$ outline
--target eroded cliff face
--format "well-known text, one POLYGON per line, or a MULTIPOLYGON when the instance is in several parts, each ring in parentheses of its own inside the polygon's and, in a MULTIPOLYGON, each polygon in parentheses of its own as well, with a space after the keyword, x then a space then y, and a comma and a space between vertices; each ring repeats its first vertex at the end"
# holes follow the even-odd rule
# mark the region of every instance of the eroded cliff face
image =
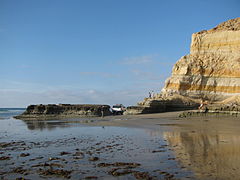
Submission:
POLYGON ((236 18, 222 23, 212 29, 199 32, 193 34, 190 50, 190 54, 184 56, 177 61, 172 70, 172 75, 166 80, 165 85, 160 94, 156 94, 152 97, 146 98, 135 106, 129 107, 125 113, 126 114, 156 113, 157 112, 174 111, 192 109, 197 109, 203 99, 208 104, 215 104, 207 109, 214 111, 222 111, 222 109, 226 109, 226 111, 232 111, 233 108, 238 110, 240 107, 240 18, 236 18))
POLYGON ((183 96, 187 96, 196 99, 204 99, 209 100, 212 102, 220 101, 232 96, 240 95, 240 18, 236 18, 220 24, 216 27, 207 31, 201 31, 192 35, 190 54, 182 57, 173 67, 171 77, 166 80, 165 86, 161 92, 167 96, 175 93, 183 96))

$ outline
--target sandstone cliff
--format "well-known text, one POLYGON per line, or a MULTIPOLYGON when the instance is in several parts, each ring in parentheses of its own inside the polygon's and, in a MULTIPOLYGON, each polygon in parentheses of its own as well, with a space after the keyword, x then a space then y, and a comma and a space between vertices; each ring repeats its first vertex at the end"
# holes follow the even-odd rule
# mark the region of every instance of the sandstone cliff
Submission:
POLYGON ((40 104, 41 105, 31 105, 27 107, 26 111, 22 114, 18 116, 14 117, 20 119, 25 119, 54 118, 59 118, 78 117, 84 117, 91 116, 89 117, 96 116, 102 116, 102 110, 104 116, 112 114, 110 110, 110 106, 108 105, 92 105, 86 104, 88 105, 81 104, 81 105, 61 104, 57 105, 53 104, 44 105, 40 104))
POLYGON ((203 98, 212 102, 223 100, 234 95, 240 95, 240 18, 236 18, 223 23, 214 28, 207 31, 203 31, 193 34, 191 43, 190 54, 182 57, 174 66, 173 68, 171 77, 166 80, 165 86, 162 91, 162 93, 168 95, 174 93, 194 98, 195 99, 199 99, 203 98))
POLYGON ((202 99, 211 103, 225 104, 227 102, 229 104, 234 103, 240 106, 240 97, 238 102, 235 102, 237 98, 231 98, 234 97, 240 96, 240 18, 236 18, 220 24, 212 29, 199 32, 193 34, 190 50, 190 54, 184 56, 177 61, 172 70, 172 75, 166 81, 164 87, 160 93, 151 98, 146 98, 135 107, 129 107, 126 114, 134 114, 152 112, 159 112, 175 110, 192 109, 196 108, 202 99))

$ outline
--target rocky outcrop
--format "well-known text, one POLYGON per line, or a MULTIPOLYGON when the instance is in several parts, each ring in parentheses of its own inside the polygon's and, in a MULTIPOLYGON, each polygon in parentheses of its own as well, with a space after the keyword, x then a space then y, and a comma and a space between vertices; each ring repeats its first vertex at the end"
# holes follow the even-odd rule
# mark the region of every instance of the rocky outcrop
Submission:
POLYGON ((151 98, 146 98, 135 107, 130 107, 125 114, 133 114, 135 109, 135 113, 155 112, 159 112, 176 110, 195 109, 200 103, 202 99, 210 103, 218 103, 234 96, 240 95, 240 18, 236 18, 225 22, 212 29, 199 32, 192 35, 192 39, 190 51, 190 54, 182 57, 173 67, 171 77, 166 80, 165 85, 160 94, 158 94, 151 98))
POLYGON ((20 115, 19 115, 14 118, 21 119, 26 119, 45 118, 54 118, 56 117, 61 118, 75 117, 102 116, 102 110, 104 116, 111 115, 110 106, 108 105, 87 105, 89 104, 84 105, 80 105, 62 104, 57 105, 55 104, 51 104, 45 105, 39 104, 41 105, 32 105, 28 106, 25 112, 20 115))
POLYGON ((166 80, 165 86, 162 91, 162 93, 168 95, 174 93, 190 97, 196 99, 204 99, 213 102, 220 101, 235 95, 240 95, 240 24, 240 18, 236 18, 223 23, 212 29, 207 31, 201 31, 192 35, 190 54, 182 57, 174 66, 173 68, 171 77, 166 80))
POLYGON ((218 116, 219 115, 225 115, 240 116, 240 96, 233 96, 223 101, 209 104, 204 105, 200 110, 192 110, 187 112, 187 111, 180 114, 179 113, 179 117, 186 117, 200 115, 206 115, 206 113, 218 116))
POLYGON ((168 97, 165 98, 160 95, 162 94, 160 94, 156 96, 151 98, 145 98, 143 101, 138 103, 138 106, 132 106, 128 107, 126 112, 123 113, 126 114, 140 114, 155 113, 171 111, 179 111, 183 110, 196 109, 199 105, 199 103, 198 102, 186 97, 184 97, 180 95, 172 95, 168 97))

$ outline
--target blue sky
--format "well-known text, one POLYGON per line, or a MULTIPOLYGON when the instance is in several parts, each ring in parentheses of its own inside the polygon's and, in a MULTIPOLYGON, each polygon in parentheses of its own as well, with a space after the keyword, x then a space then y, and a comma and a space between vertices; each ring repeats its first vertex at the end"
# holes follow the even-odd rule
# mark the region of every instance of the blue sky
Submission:
POLYGON ((163 0, 32 0, 0 0, 0 107, 24 107, 30 104, 51 103, 86 103, 109 104, 122 103, 126 105, 134 105, 148 95, 149 90, 159 92, 163 86, 166 78, 170 75, 173 64, 182 56, 188 54, 191 40, 191 34, 205 29, 209 29, 226 20, 239 17, 240 7, 240 0, 163 0))

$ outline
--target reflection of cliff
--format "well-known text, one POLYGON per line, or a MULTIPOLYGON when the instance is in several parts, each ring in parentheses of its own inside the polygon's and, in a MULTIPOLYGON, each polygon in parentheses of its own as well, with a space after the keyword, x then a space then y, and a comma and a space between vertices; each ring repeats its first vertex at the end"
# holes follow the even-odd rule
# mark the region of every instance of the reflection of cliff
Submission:
POLYGON ((188 167, 195 172, 197 176, 201 178, 208 179, 239 179, 240 175, 240 135, 236 135, 228 134, 224 135, 212 134, 210 135, 205 132, 200 133, 190 132, 167 132, 163 134, 173 148, 177 158, 182 164, 183 166, 188 167))

